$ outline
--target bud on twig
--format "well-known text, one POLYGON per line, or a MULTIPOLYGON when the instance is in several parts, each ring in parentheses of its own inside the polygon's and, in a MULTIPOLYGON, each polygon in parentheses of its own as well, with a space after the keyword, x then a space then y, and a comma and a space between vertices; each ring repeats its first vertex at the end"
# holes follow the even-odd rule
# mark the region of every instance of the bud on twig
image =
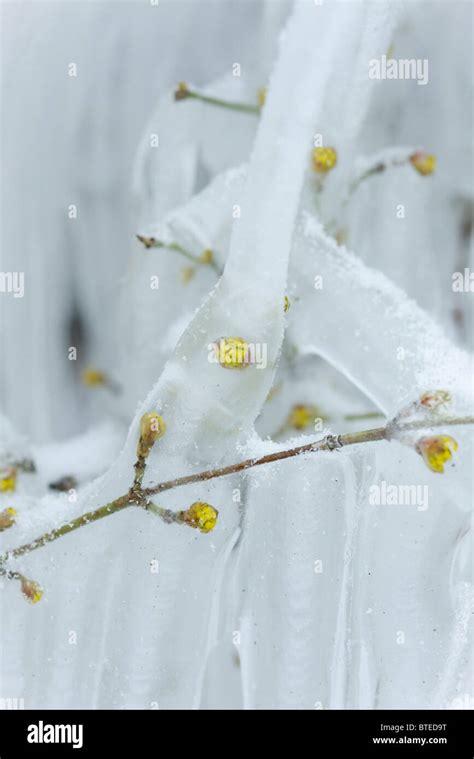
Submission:
POLYGON ((214 349, 217 360, 222 367, 232 369, 241 369, 247 367, 250 362, 249 346, 243 338, 239 337, 229 337, 227 338, 222 338, 214 345, 214 349))
POLYGON ((431 437, 423 437, 416 442, 415 449, 422 457, 428 467, 433 471, 437 473, 443 473, 445 463, 451 459, 453 454, 458 448, 458 444, 456 440, 448 435, 440 435, 431 437))
POLYGON ((16 484, 17 472, 16 467, 12 466, 8 466, 0 471, 0 492, 5 492, 14 491, 16 488, 16 484))
POLYGON ((17 514, 16 509, 9 507, 0 512, 0 532, 4 530, 9 528, 15 524, 15 518, 17 514))
POLYGON ((321 174, 326 174, 336 166, 337 162, 337 152, 335 148, 331 147, 315 147, 312 152, 312 164, 315 172, 321 174))
POLYGON ((43 590, 41 586, 36 582, 27 578, 23 575, 19 575, 21 583, 21 590, 23 594, 26 598, 31 604, 35 604, 40 601, 43 595, 43 590))
POLYGON ((146 458, 154 444, 157 440, 165 434, 166 430, 166 425, 164 419, 158 414, 154 412, 148 412, 141 417, 140 426, 140 435, 137 448, 137 458, 146 458))
POLYGON ((199 529, 202 533, 207 533, 214 529, 217 522, 218 515, 218 511, 208 504, 200 501, 194 503, 185 511, 179 512, 180 521, 193 528, 199 529))
POLYGON ((177 101, 183 100, 190 97, 190 92, 188 86, 185 82, 179 82, 175 90, 174 95, 174 99, 177 101))
POLYGON ((409 159, 412 165, 420 175, 425 176, 432 174, 435 170, 437 161, 435 155, 422 151, 417 151, 411 155, 409 159))

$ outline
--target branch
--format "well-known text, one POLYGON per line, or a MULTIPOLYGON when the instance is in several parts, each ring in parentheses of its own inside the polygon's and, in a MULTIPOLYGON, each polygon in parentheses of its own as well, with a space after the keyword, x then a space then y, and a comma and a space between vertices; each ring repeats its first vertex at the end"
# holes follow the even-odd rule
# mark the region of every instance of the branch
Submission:
MULTIPOLYGON (((409 164, 422 176, 429 176, 435 171, 436 165, 436 158, 433 154, 420 150, 414 151, 410 149, 404 156, 393 157, 380 155, 374 158, 372 163, 350 182, 343 196, 340 206, 339 213, 342 219, 353 196, 362 184, 368 179, 392 168, 408 166, 409 164)), ((333 235, 339 223, 337 219, 331 219, 326 225, 327 231, 333 235)))
MULTIPOLYGON (((99 508, 74 519, 58 528, 42 535, 31 542, 12 550, 0 557, 0 564, 5 562, 8 558, 17 558, 25 554, 35 550, 75 530, 88 524, 92 523, 134 504, 131 500, 129 494, 127 494, 99 508)), ((0 567, 0 574, 4 574, 5 570, 0 567)))
MULTIPOLYGON (((357 444, 394 439, 393 425, 389 422, 386 426, 367 430, 339 435, 329 435, 317 441, 267 455, 257 459, 248 459, 239 463, 216 469, 206 471, 163 482, 155 486, 142 490, 146 496, 151 495, 182 486, 238 473, 248 469, 308 453, 312 453, 320 451, 329 451, 357 444)), ((474 417, 460 417, 428 422, 424 420, 403 424, 396 427, 398 433, 402 433, 443 426, 450 426, 474 424, 474 417)))
POLYGON ((212 267, 219 276, 221 276, 223 271, 214 260, 213 252, 209 249, 204 250, 201 256, 196 256, 189 252, 186 248, 175 242, 166 243, 153 237, 147 237, 137 234, 136 237, 147 249, 154 248, 164 248, 178 252, 188 260, 195 265, 208 265, 212 267))
POLYGON ((195 90, 191 90, 187 84, 181 81, 176 88, 174 97, 176 101, 188 99, 195 99, 200 101, 200 102, 240 112, 249 113, 255 115, 259 115, 261 110, 261 106, 245 103, 229 101, 216 97, 205 95, 195 90))
MULTIPOLYGON (((384 440, 388 441, 399 438, 406 433, 442 427, 468 425, 474 424, 474 417, 461 417, 445 418, 441 417, 411 421, 400 424, 395 420, 381 427, 338 435, 328 435, 319 440, 257 458, 248 459, 238 463, 185 476, 162 482, 152 487, 142 488, 136 479, 130 491, 109 503, 72 520, 62 526, 42 535, 31 542, 23 545, 0 556, 0 565, 13 558, 17 558, 33 551, 79 528, 123 510, 130 506, 139 506, 162 518, 166 523, 174 522, 200 528, 205 533, 214 526, 218 513, 207 504, 198 501, 185 511, 174 512, 151 503, 149 496, 179 487, 239 473, 249 469, 305 454, 340 449, 345 447, 384 440), (213 515, 205 509, 212 509, 213 515)), ((0 574, 10 578, 17 575, 0 566, 0 574)))

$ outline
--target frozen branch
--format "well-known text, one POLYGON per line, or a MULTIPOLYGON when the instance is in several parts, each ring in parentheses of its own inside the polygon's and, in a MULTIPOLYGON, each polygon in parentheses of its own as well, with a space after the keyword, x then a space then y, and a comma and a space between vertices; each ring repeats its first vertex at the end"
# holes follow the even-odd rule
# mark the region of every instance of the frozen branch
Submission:
MULTIPOLYGON (((195 99, 200 101, 200 102, 228 109, 235 111, 258 115, 260 114, 261 107, 258 105, 238 102, 234 102, 215 97, 202 94, 195 90, 190 89, 188 85, 184 82, 180 82, 175 91, 175 100, 178 101, 188 99, 195 99)), ((261 99, 264 100, 263 96, 261 99)))
MULTIPOLYGON (((398 417, 381 427, 337 435, 327 435, 322 439, 257 458, 252 458, 220 468, 212 469, 162 482, 152 487, 143 488, 142 483, 147 457, 154 443, 165 431, 164 421, 157 414, 152 413, 142 416, 141 431, 138 447, 134 481, 129 492, 109 503, 72 520, 61 526, 27 543, 0 556, 0 574, 9 579, 18 579, 22 576, 5 568, 5 563, 10 559, 18 558, 50 543, 82 527, 121 511, 130 506, 137 506, 149 511, 166 522, 184 524, 208 532, 213 528, 217 520, 217 511, 204 502, 195 502, 187 510, 175 512, 158 506, 150 501, 150 496, 180 487, 240 473, 249 469, 302 455, 340 449, 350 446, 385 440, 390 441, 396 439, 405 441, 408 434, 444 427, 471 425, 474 421, 474 417, 434 417, 401 422, 398 417)), ((420 440, 430 442, 432 448, 414 443, 414 447, 425 459, 434 471, 443 471, 442 467, 435 469, 429 456, 444 455, 442 462, 451 457, 449 441, 456 442, 448 436, 436 436, 420 440)))
POLYGON ((191 253, 185 248, 176 242, 166 243, 153 237, 147 237, 140 235, 136 235, 137 239, 148 249, 153 248, 166 248, 177 252, 183 256, 193 264, 196 265, 208 265, 212 267, 219 276, 222 275, 222 271, 215 261, 214 259, 213 252, 209 249, 204 250, 200 256, 196 256, 191 253))

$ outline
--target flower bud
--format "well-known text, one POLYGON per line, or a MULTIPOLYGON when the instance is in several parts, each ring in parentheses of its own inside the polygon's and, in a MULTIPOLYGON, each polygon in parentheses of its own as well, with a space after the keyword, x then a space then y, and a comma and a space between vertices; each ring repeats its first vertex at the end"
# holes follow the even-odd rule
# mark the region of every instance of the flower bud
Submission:
POLYGON ((307 427, 314 422, 315 419, 318 415, 318 411, 316 407, 307 405, 300 404, 293 407, 288 418, 288 423, 293 429, 301 430, 307 427))
POLYGON ((436 156, 422 151, 417 151, 411 155, 409 159, 412 165, 420 175, 425 176, 432 174, 436 167, 436 156))
POLYGON ((140 458, 146 458, 148 455, 155 442, 165 434, 166 430, 166 425, 164 420, 160 415, 155 412, 148 412, 141 417, 140 424, 140 435, 137 450, 137 456, 140 458))
POLYGON ((181 518, 184 523, 191 527, 199 529, 201 532, 206 533, 210 532, 216 526, 218 515, 218 511, 208 504, 204 502, 195 502, 185 511, 181 512, 181 518))
POLYGON ((325 174, 334 168, 337 162, 337 152, 335 148, 329 147, 315 147, 312 152, 312 163, 314 171, 321 174, 325 174))
POLYGON ((427 409, 431 411, 437 410, 441 407, 447 405, 451 400, 450 393, 444 390, 437 390, 435 391, 428 391, 423 394, 420 398, 419 403, 422 407, 427 409))
POLYGON ((0 470, 0 492, 14 491, 16 487, 17 471, 16 467, 12 466, 8 466, 0 470))
POLYGON ((424 437, 417 441, 416 446, 416 450, 422 457, 428 467, 433 471, 437 473, 443 473, 445 463, 451 459, 454 451, 458 450, 458 444, 456 440, 450 436, 446 435, 440 435, 431 437, 424 437))
POLYGON ((181 273, 181 279, 183 283, 183 284, 187 284, 193 279, 195 272, 195 270, 193 266, 186 266, 182 268, 181 273))
POLYGON ((174 99, 177 101, 185 99, 189 97, 189 90, 187 84, 184 82, 179 82, 175 90, 174 95, 174 99))
POLYGON ((4 530, 9 528, 15 524, 15 518, 17 514, 16 509, 9 507, 0 512, 0 532, 4 530))
POLYGON ((22 575, 20 575, 21 585, 21 590, 23 594, 30 603, 34 604, 41 600, 44 592, 42 588, 38 583, 34 581, 29 579, 22 575))
POLYGON ((200 263, 205 264, 209 264, 213 263, 214 259, 214 255, 212 250, 210 249, 205 249, 199 258, 200 263))
POLYGON ((221 338, 215 345, 215 354, 220 365, 225 368, 240 369, 247 367, 250 362, 249 345, 240 337, 230 337, 228 338, 221 338))
POLYGON ((83 371, 81 376, 83 384, 89 387, 100 386, 105 385, 107 381, 106 375, 102 372, 93 368, 88 368, 83 371))
POLYGON ((257 99, 259 107, 261 108, 265 105, 267 93, 267 89, 266 87, 262 87, 257 90, 257 99))

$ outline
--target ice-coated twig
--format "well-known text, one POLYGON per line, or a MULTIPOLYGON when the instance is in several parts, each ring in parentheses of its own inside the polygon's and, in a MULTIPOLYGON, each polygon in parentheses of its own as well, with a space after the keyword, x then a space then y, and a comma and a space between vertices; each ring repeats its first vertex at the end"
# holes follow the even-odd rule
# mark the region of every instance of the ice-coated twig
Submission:
POLYGON ((185 248, 176 242, 166 243, 153 237, 146 237, 142 235, 136 235, 137 239, 148 249, 153 248, 166 248, 175 251, 179 253, 195 265, 209 265, 215 270, 217 274, 222 275, 222 271, 215 261, 211 250, 207 249, 200 256, 196 256, 191 253, 185 248))
POLYGON ((206 95, 190 88, 185 82, 180 82, 176 88, 174 97, 176 101, 188 99, 195 99, 201 102, 212 105, 236 111, 255 115, 259 115, 261 110, 261 106, 245 103, 229 101, 224 99, 212 96, 206 95))
MULTIPOLYGON (((390 150, 385 150, 371 157, 364 166, 349 183, 341 201, 340 212, 341 219, 343 218, 353 196, 364 182, 370 178, 390 169, 410 165, 422 176, 429 176, 436 169, 436 159, 434 155, 421 150, 394 148, 390 150)), ((339 220, 334 218, 328 222, 327 229, 333 235, 338 227, 339 220)))
MULTIPOLYGON (((354 445, 379 441, 403 440, 406 434, 443 427, 461 426, 474 424, 474 417, 431 417, 400 423, 394 419, 384 426, 361 431, 335 435, 327 435, 321 439, 285 450, 276 452, 257 458, 253 458, 219 468, 212 469, 162 482, 152 487, 142 488, 142 477, 136 477, 130 491, 109 503, 74 519, 59 527, 42 535, 30 542, 11 550, 0 556, 0 574, 8 579, 18 579, 19 575, 7 569, 4 565, 10 559, 18 558, 82 527, 123 510, 130 506, 138 506, 152 513, 168 523, 186 524, 199 529, 203 532, 209 532, 214 526, 217 520, 217 511, 204 502, 195 502, 186 511, 174 512, 156 505, 150 501, 150 496, 180 487, 240 473, 249 469, 302 455, 326 451, 331 451, 354 445)), ((144 415, 148 425, 147 430, 143 431, 145 426, 142 421, 142 431, 138 447, 145 460, 154 442, 163 432, 163 420, 155 414, 144 415), (153 420, 159 420, 155 426, 159 429, 153 429, 153 420)))

